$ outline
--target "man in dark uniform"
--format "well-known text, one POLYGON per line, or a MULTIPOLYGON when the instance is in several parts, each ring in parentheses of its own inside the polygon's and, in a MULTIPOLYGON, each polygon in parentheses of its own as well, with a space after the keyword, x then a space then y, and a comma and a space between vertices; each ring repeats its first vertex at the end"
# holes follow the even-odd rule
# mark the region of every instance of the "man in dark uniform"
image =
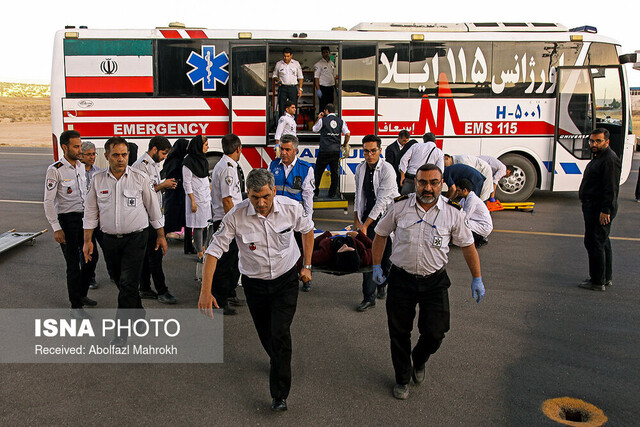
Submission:
POLYGON ((86 297, 91 277, 97 261, 97 257, 91 262, 81 263, 83 233, 82 226, 83 214, 86 192, 85 166, 80 162, 81 154, 81 135, 76 131, 70 130, 62 132, 60 136, 60 142, 64 155, 61 160, 49 166, 46 173, 44 197, 44 206, 45 214, 54 232, 54 240, 61 245, 66 264, 66 274, 68 295, 71 306, 70 315, 75 318, 89 318, 88 314, 83 310, 83 305, 94 306, 98 303, 86 297))
POLYGON ((340 173, 339 172, 340 165, 339 164, 341 149, 341 134, 345 135, 344 145, 348 144, 350 137, 350 132, 345 121, 335 114, 335 108, 333 104, 327 104, 324 111, 319 114, 318 120, 312 129, 315 132, 320 132, 320 140, 318 153, 315 166, 314 174, 316 187, 313 195, 318 196, 320 183, 325 170, 328 164, 331 172, 331 182, 328 194, 329 199, 335 197, 337 193, 340 173))
POLYGON ((609 237, 612 221, 616 215, 621 169, 621 161, 609 146, 609 130, 602 128, 598 128, 591 132, 589 140, 594 158, 590 161, 585 169, 579 191, 579 197, 582 203, 582 209, 585 225, 584 245, 588 253, 590 278, 582 282, 579 286, 589 290, 603 291, 612 284, 612 251, 609 237))
POLYGON ((400 181, 401 177, 399 169, 400 160, 402 157, 413 144, 418 142, 414 140, 410 140, 410 133, 406 130, 401 130, 396 141, 387 147, 385 151, 385 160, 392 165, 394 170, 396 173, 396 179, 398 186, 398 191, 401 191, 400 181))

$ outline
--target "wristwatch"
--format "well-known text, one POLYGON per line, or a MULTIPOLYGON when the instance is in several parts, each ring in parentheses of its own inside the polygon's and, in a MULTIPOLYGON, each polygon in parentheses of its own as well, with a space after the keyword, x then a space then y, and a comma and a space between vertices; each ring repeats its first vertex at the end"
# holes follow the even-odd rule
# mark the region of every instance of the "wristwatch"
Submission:
POLYGON ((310 270, 312 269, 312 265, 303 265, 304 270, 305 269, 309 269, 310 270))

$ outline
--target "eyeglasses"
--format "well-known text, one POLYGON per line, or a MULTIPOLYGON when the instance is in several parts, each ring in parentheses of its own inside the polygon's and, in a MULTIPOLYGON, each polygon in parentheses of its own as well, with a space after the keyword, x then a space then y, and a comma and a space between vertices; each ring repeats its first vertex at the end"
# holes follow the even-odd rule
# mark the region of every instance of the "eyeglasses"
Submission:
POLYGON ((594 143, 602 143, 606 141, 603 139, 589 139, 589 143, 593 144, 594 143))
POLYGON ((378 152, 380 150, 376 148, 376 149, 369 150, 367 149, 363 149, 363 153, 366 154, 374 154, 378 152))
POLYGON ((440 179, 441 180, 435 179, 431 180, 418 180, 417 182, 420 186, 424 187, 428 185, 427 184, 431 186, 432 187, 436 187, 442 184, 442 180, 440 179))
POLYGON ((96 153, 94 152, 92 153, 84 153, 81 155, 86 156, 96 156, 96 153))

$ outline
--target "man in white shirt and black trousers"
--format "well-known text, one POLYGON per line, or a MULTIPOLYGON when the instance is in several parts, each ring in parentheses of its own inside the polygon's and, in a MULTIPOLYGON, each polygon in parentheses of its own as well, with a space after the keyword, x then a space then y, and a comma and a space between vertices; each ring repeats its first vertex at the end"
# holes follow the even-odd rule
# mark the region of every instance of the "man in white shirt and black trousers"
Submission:
MULTIPOLYGON (((86 201, 83 224, 84 230, 84 242, 83 251, 85 260, 89 261, 94 248, 92 238, 94 229, 99 225, 103 234, 103 249, 105 258, 109 260, 119 290, 117 319, 144 318, 144 311, 138 289, 141 270, 147 243, 147 227, 151 224, 156 233, 155 249, 160 248, 164 254, 168 248, 163 229, 163 218, 153 184, 145 173, 128 165, 129 146, 124 138, 116 136, 108 139, 105 144, 105 154, 109 162, 109 167, 95 174, 92 181, 86 201)), ((111 345, 122 347, 126 344, 127 337, 119 334, 112 340, 111 345)))
POLYGON ((260 340, 271 361, 269 379, 273 411, 283 411, 287 409, 286 400, 291 386, 291 360, 292 350, 290 328, 296 309, 298 294, 298 274, 296 266, 300 253, 293 236, 294 231, 302 232, 303 263, 299 278, 305 281, 311 280, 311 262, 314 240, 313 233, 314 225, 310 215, 306 215, 301 204, 286 197, 276 195, 274 175, 265 169, 254 169, 247 176, 248 199, 241 202, 225 215, 206 252, 201 292, 197 307, 212 318, 212 305, 218 305, 211 293, 212 280, 219 260, 233 239, 237 239, 239 251, 239 268, 242 275, 242 282, 250 312, 260 340))
POLYGON ((276 63, 272 76, 276 84, 279 84, 278 93, 278 105, 279 115, 282 116, 285 112, 285 101, 292 101, 296 106, 298 98, 302 95, 304 78, 300 64, 297 60, 293 59, 293 54, 291 48, 287 47, 283 49, 283 59, 276 63))
MULTIPOLYGON (((212 171, 211 192, 213 219, 213 229, 218 230, 225 214, 243 200, 244 185, 244 175, 238 162, 242 152, 242 146, 240 138, 234 134, 228 134, 222 137, 221 143, 224 154, 212 171)), ((235 291, 240 277, 238 266, 238 248, 235 238, 230 242, 229 249, 222 256, 218 262, 213 281, 213 294, 219 304, 222 308, 225 315, 234 315, 238 313, 231 305, 237 306, 244 305, 244 301, 238 299, 235 291)))
POLYGON ((393 232, 392 268, 388 278, 387 312, 392 361, 395 372, 396 384, 393 389, 393 395, 398 399, 407 399, 409 392, 408 385, 412 377, 416 386, 425 380, 425 365, 430 356, 438 350, 450 325, 448 291, 450 281, 445 269, 450 241, 460 247, 473 278, 471 286, 472 295, 479 303, 485 293, 481 276, 480 263, 471 231, 466 224, 460 206, 441 196, 442 172, 436 165, 426 164, 418 168, 415 178, 415 193, 396 198, 376 227, 372 249, 373 263, 373 276, 376 283, 381 283, 385 280, 382 268, 380 264, 389 235, 393 232), (416 304, 419 308, 418 323, 419 339, 412 351, 411 345, 411 333, 416 312, 416 304))

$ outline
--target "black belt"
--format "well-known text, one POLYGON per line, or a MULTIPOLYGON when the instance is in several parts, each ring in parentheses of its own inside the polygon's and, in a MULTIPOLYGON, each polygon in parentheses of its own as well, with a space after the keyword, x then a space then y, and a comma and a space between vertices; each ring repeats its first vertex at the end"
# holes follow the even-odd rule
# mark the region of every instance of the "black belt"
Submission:
POLYGON ((281 86, 286 87, 295 87, 299 86, 297 84, 293 84, 289 85, 282 84, 281 86))
POLYGON ((442 267, 438 270, 431 274, 427 275, 419 275, 410 273, 403 269, 397 266, 393 265, 391 269, 393 273, 397 274, 398 277, 419 282, 427 281, 441 274, 445 271, 445 267, 442 267))
POLYGON ((415 179, 416 174, 412 174, 406 173, 405 175, 405 179, 415 179))
POLYGON ((130 233, 122 234, 115 234, 103 233, 105 237, 116 238, 118 239, 123 238, 132 235, 138 234, 143 232, 147 228, 144 228, 130 233))
POLYGON ((59 216, 83 216, 83 212, 81 211, 79 212, 75 212, 61 213, 57 215, 59 216))

